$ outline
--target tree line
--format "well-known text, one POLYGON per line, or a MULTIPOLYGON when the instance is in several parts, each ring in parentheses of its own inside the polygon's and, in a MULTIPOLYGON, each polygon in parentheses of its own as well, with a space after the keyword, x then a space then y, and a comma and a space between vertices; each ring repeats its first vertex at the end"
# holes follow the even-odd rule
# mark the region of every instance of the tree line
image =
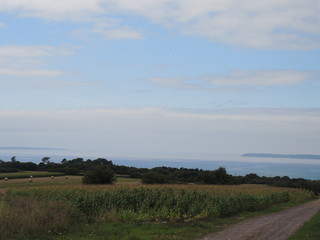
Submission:
MULTIPOLYGON (((281 176, 271 177, 259 176, 255 173, 251 173, 244 176, 235 176, 228 174, 225 168, 221 167, 214 170, 208 170, 183 168, 161 167, 156 167, 151 169, 145 168, 139 168, 113 164, 113 162, 104 158, 91 159, 85 160, 82 158, 77 158, 69 160, 64 159, 59 163, 51 162, 49 157, 44 157, 40 163, 38 164, 31 162, 19 162, 14 155, 10 161, 6 161, 0 160, 0 172, 37 171, 62 172, 68 175, 83 175, 88 172, 94 177, 95 175, 91 170, 102 168, 109 169, 108 173, 120 175, 124 177, 137 178, 142 179, 142 182, 146 184, 186 184, 190 183, 205 184, 235 185, 240 184, 265 184, 280 187, 300 188, 313 191, 317 196, 320 192, 320 181, 304 179, 302 178, 290 178, 287 176, 281 176)), ((96 174, 102 174, 100 172, 96 174)))

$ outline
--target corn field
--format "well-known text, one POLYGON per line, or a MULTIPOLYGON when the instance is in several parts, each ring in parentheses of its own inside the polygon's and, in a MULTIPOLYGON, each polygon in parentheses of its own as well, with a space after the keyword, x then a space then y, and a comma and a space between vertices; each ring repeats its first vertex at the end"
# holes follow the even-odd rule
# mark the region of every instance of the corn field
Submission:
POLYGON ((61 201, 75 207, 86 215, 95 216, 110 212, 116 213, 118 217, 122 217, 123 219, 164 221, 186 221, 200 219, 210 219, 234 215, 246 211, 257 211, 265 209, 277 204, 295 200, 302 201, 312 197, 312 192, 294 189, 280 188, 275 188, 264 186, 225 186, 169 185, 167 186, 157 186, 149 187, 137 186, 119 187, 115 186, 105 187, 85 187, 71 188, 73 187, 57 188, 52 187, 48 188, 12 189, 7 191, 7 197, 22 197, 35 199, 43 201, 61 201))

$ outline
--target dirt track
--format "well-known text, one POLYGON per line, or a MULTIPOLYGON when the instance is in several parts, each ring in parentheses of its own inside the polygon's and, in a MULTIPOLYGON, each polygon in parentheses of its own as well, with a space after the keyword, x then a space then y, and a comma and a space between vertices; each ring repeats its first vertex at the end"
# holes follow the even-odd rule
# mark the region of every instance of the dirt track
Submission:
POLYGON ((205 237, 200 240, 285 240, 302 226, 304 222, 308 220, 317 213, 320 209, 320 199, 308 203, 276 213, 263 216, 247 220, 231 226, 215 234, 205 237))

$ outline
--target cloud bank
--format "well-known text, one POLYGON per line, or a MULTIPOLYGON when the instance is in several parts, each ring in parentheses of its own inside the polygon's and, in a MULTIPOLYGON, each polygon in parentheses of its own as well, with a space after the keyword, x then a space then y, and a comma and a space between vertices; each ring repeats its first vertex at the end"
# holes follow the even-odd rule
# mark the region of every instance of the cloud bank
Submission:
POLYGON ((320 110, 286 109, 254 109, 205 111, 201 112, 169 110, 154 108, 142 108, 140 109, 106 109, 84 110, 46 111, 0 111, 1 124, 0 129, 1 139, 0 146, 27 146, 31 142, 36 146, 42 147, 51 146, 58 146, 69 149, 79 155, 89 153, 118 156, 145 157, 176 157, 187 158, 196 154, 209 156, 214 153, 235 153, 239 154, 250 151, 265 152, 290 153, 294 152, 314 154, 318 153, 318 145, 320 133, 320 110))
POLYGON ((47 58, 59 56, 67 56, 73 54, 72 51, 62 48, 51 46, 35 46, 13 45, 4 45, 0 47, 0 61, 1 65, 0 70, 0 76, 30 77, 56 77, 64 75, 63 71, 57 70, 48 69, 44 69, 42 65, 46 62, 47 58))
POLYGON ((319 14, 320 4, 318 0, 272 0, 263 2, 251 0, 200 0, 196 1, 174 0, 138 0, 134 1, 124 0, 60 0, 50 1, 28 0, 5 0, 0 2, 0 11, 17 13, 21 16, 34 17, 45 19, 51 19, 59 21, 76 21, 81 22, 94 19, 98 21, 107 17, 119 21, 123 21, 124 26, 109 28, 105 30, 106 38, 118 38, 141 39, 142 35, 125 16, 134 16, 142 18, 169 30, 180 34, 205 37, 213 41, 220 42, 236 46, 263 49, 284 49, 303 50, 318 49, 320 45, 319 37, 320 33, 320 18, 319 14))
POLYGON ((243 87, 249 86, 253 87, 264 86, 286 86, 298 84, 307 81, 311 80, 314 73, 305 71, 287 70, 261 70, 259 71, 255 70, 247 71, 241 70, 243 71, 233 71, 223 76, 211 75, 200 76, 195 78, 181 77, 157 77, 146 79, 145 80, 154 84, 166 87, 178 89, 184 89, 204 91, 227 91, 242 90, 238 87, 245 86, 243 87))

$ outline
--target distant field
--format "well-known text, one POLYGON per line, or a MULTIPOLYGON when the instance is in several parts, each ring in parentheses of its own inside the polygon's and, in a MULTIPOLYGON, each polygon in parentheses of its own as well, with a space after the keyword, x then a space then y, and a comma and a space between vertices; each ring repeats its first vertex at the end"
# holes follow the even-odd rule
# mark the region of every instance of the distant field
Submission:
POLYGON ((12 179, 25 178, 29 178, 30 176, 37 177, 42 177, 59 176, 63 176, 66 174, 57 172, 38 171, 21 171, 23 172, 5 173, 0 173, 0 180, 2 180, 5 178, 12 179))
MULTIPOLYGON (((6 182, 3 177, 0 177, 0 193, 5 191, 6 189, 11 188, 17 188, 40 187, 55 187, 53 186, 60 187, 64 186, 66 187, 73 188, 86 187, 82 185, 82 176, 57 176, 53 179, 51 179, 52 174, 50 173, 43 177, 39 177, 33 178, 33 181, 31 183, 29 182, 30 174, 35 172, 25 172, 26 176, 21 178, 9 178, 6 182)), ((132 186, 141 184, 141 179, 136 179, 124 177, 117 177, 116 185, 128 186, 132 186)), ((48 172, 43 172, 46 173, 48 172)))
POLYGON ((116 177, 116 183, 119 184, 124 183, 128 184, 129 183, 133 184, 137 184, 141 183, 141 179, 139 179, 131 178, 123 177, 119 176, 121 177, 116 177))

